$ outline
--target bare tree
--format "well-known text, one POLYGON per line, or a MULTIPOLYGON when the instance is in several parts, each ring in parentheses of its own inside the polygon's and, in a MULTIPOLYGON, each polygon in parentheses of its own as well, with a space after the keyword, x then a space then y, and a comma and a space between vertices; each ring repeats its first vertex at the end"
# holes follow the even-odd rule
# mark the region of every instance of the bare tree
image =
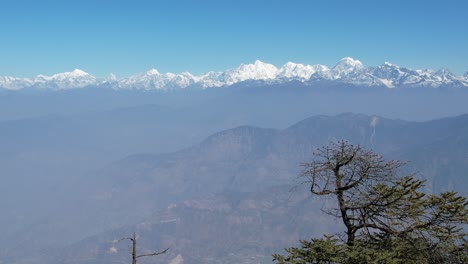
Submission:
POLYGON ((468 263, 468 236, 466 229, 468 222, 468 199, 453 192, 445 192, 438 195, 427 195, 421 190, 425 181, 416 179, 413 175, 398 175, 404 162, 392 160, 388 161, 379 155, 344 141, 339 141, 318 149, 312 162, 303 164, 304 170, 303 175, 310 186, 310 191, 316 195, 330 197, 333 205, 322 210, 340 221, 345 225, 344 233, 339 234, 339 240, 333 235, 309 241, 301 241, 301 247, 286 248, 287 255, 274 254, 274 260, 281 264, 314 263, 381 263, 404 264, 408 263, 427 264, 441 263, 448 264, 468 263))
POLYGON ((143 257, 157 256, 158 255, 164 254, 170 249, 168 248, 159 252, 155 252, 138 255, 137 254, 137 240, 136 235, 134 232, 132 237, 126 237, 121 239, 116 242, 119 242, 125 240, 130 240, 132 243, 132 245, 130 253, 132 256, 132 264, 137 264, 137 259, 143 257))
MULTIPOLYGON (((425 182, 417 179, 412 175, 399 176, 400 168, 406 163, 395 160, 386 161, 382 156, 345 141, 340 141, 318 149, 315 159, 310 163, 303 164, 305 177, 310 184, 310 190, 314 195, 330 196, 336 200, 336 206, 330 209, 326 209, 325 212, 341 220, 346 228, 346 243, 351 246, 359 235, 368 235, 377 232, 400 237, 417 234, 421 237, 433 239, 433 230, 439 230, 437 234, 440 235, 441 228, 448 233, 453 234, 457 224, 466 224, 466 200, 452 192, 445 193, 440 196, 429 196, 419 190, 425 182)), ((459 233, 460 238, 465 234, 459 233)))

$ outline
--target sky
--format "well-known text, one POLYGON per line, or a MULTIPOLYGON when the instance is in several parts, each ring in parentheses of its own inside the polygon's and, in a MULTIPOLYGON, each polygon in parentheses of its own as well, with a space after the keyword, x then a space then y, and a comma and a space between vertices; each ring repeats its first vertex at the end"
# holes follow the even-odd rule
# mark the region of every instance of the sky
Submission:
POLYGON ((256 0, 192 0, 149 1, 143 0, 122 1, 94 0, 57 1, 45 0, 0 0, 0 75, 30 77, 40 74, 50 75, 79 68, 101 78, 113 73, 121 77, 146 71, 154 67, 161 72, 189 72, 199 74, 212 70, 220 71, 236 67, 242 63, 252 63, 257 59, 280 66, 289 61, 306 64, 323 64, 331 67, 344 57, 348 56, 362 61, 365 66, 376 66, 388 61, 398 65, 416 69, 438 69, 444 67, 459 75, 468 71, 468 1, 461 0, 427 1, 410 0, 370 1, 256 0))

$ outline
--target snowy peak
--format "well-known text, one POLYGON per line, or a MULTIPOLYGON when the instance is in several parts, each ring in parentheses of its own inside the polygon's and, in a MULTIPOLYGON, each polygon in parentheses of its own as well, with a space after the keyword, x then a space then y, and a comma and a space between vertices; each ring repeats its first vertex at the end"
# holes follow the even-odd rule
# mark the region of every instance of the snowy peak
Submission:
POLYGON ((337 79, 342 78, 348 75, 359 72, 360 71, 364 68, 363 64, 358 60, 348 57, 346 57, 342 59, 332 68, 331 72, 332 76, 333 79, 337 79))
POLYGON ((288 62, 279 69, 278 74, 280 76, 283 78, 290 79, 299 79, 306 80, 310 79, 313 74, 318 73, 322 73, 327 72, 330 70, 328 68, 322 65, 315 65, 313 66, 309 65, 297 64, 292 62, 288 62))
POLYGON ((250 64, 242 64, 235 68, 220 72, 211 71, 200 75, 194 75, 188 72, 183 72, 178 74, 170 73, 161 73, 155 69, 151 69, 145 72, 123 78, 118 78, 112 74, 108 77, 99 79, 80 69, 56 74, 49 76, 39 75, 32 78, 22 78, 7 76, 0 76, 0 89, 18 90, 28 88, 50 89, 55 90, 102 86, 117 89, 171 90, 191 87, 198 88, 226 87, 237 83, 249 81, 256 81, 272 83, 283 83, 291 81, 300 81, 310 85, 318 81, 334 82, 365 86, 381 86, 389 88, 400 87, 468 87, 468 72, 458 77, 445 68, 437 71, 429 70, 414 70, 396 65, 386 61, 382 65, 375 67, 365 67, 361 61, 348 57, 341 59, 332 69, 321 64, 309 65, 292 62, 288 62, 279 68, 271 64, 257 60, 250 64))
POLYGON ((302 64, 297 64, 292 62, 288 62, 280 68, 278 72, 279 75, 284 78, 293 78, 297 77, 307 79, 311 78, 310 77, 313 73, 310 68, 302 64))
POLYGON ((76 79, 80 79, 84 78, 91 79, 95 79, 95 77, 79 69, 76 69, 70 72, 66 72, 53 75, 48 79, 52 80, 59 80, 76 79))
POLYGON ((349 57, 345 57, 341 59, 334 68, 355 68, 361 69, 364 67, 361 61, 353 59, 354 58, 349 57))
POLYGON ((73 71, 68 73, 69 75, 77 77, 82 76, 86 76, 90 74, 79 69, 76 69, 74 70, 73 71))
POLYGON ((153 68, 153 69, 150 70, 146 72, 146 75, 159 75, 160 74, 159 71, 153 68))
POLYGON ((445 68, 441 68, 443 69, 438 70, 434 75, 439 77, 445 80, 451 80, 455 78, 456 76, 451 72, 447 69, 445 68))
POLYGON ((74 71, 55 74, 51 76, 37 75, 32 81, 32 86, 38 88, 63 89, 81 88, 89 86, 96 85, 96 78, 88 73, 78 69, 72 70, 74 71))
POLYGON ((379 66, 374 69, 368 69, 369 72, 373 75, 378 78, 389 80, 399 79, 400 78, 405 75, 404 69, 403 71, 402 71, 399 66, 386 62, 385 63, 379 66))
POLYGON ((178 88, 184 88, 194 84, 196 77, 189 73, 185 72, 180 74, 166 73, 161 73, 155 69, 151 69, 147 71, 147 72, 131 76, 123 79, 117 80, 114 88, 123 89, 136 89, 151 90, 155 89, 158 90, 162 90, 178 88))
POLYGON ((226 85, 231 85, 236 83, 245 81, 250 80, 266 80, 273 79, 276 77, 278 70, 275 66, 271 64, 265 63, 257 59, 253 64, 242 64, 238 67, 234 69, 226 71, 224 74, 224 80, 226 85))

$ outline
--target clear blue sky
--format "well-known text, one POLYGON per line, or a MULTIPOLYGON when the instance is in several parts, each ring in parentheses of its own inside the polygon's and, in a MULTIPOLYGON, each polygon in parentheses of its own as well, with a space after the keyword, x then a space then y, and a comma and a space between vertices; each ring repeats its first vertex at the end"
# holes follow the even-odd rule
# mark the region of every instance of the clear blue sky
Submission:
POLYGON ((362 61, 366 66, 379 65, 385 61, 413 68, 447 68, 458 74, 468 71, 468 1, 414 1, 408 0, 374 1, 334 1, 292 0, 276 1, 234 0, 151 1, 137 0, 128 1, 110 0, 53 1, 49 0, 2 0, 0 4, 0 75, 29 76, 67 71, 79 68, 98 76, 106 76, 112 72, 121 77, 155 68, 162 72, 174 72, 189 71, 197 74, 210 70, 222 70, 259 59, 280 66, 288 61, 310 64, 321 63, 331 67, 342 57, 349 56, 362 61))

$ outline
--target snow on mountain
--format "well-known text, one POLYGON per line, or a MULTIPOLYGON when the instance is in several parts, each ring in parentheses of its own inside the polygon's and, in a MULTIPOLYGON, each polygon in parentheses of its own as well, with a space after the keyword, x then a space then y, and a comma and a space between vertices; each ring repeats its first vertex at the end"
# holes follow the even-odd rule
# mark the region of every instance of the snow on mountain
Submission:
POLYGON ((378 78, 384 79, 387 80, 392 80, 399 79, 406 75, 406 72, 405 74, 406 69, 401 70, 400 67, 399 67, 388 62, 385 62, 384 64, 375 68, 369 70, 370 73, 378 78))
POLYGON ((29 87, 32 85, 33 81, 30 79, 26 78, 22 78, 7 76, 0 76, 0 88, 6 89, 9 90, 17 90, 29 87))
POLYGON ((245 81, 250 80, 271 80, 276 78, 278 70, 274 65, 262 62, 262 61, 257 60, 252 64, 242 64, 238 67, 234 69, 226 71, 221 75, 225 85, 231 85, 236 83, 245 81))
POLYGON ((327 81, 344 83, 363 86, 382 86, 390 88, 399 87, 439 87, 443 86, 468 87, 468 72, 461 76, 456 76, 445 68, 435 72, 431 70, 414 70, 398 66, 388 62, 376 67, 364 67, 361 61, 348 57, 341 59, 332 69, 322 65, 307 65, 288 62, 280 68, 258 60, 251 64, 242 64, 238 67, 222 72, 211 71, 197 76, 187 72, 177 74, 171 73, 161 73, 155 69, 142 73, 123 78, 118 78, 113 74, 101 80, 81 70, 61 73, 50 76, 39 75, 33 78, 22 78, 7 76, 0 76, 0 88, 12 90, 17 90, 27 88, 56 89, 54 90, 88 87, 98 87, 103 85, 116 89, 166 90, 193 87, 207 88, 228 86, 245 81, 262 81, 280 83, 296 80, 311 84, 316 81, 327 81))
POLYGON ((74 71, 61 73, 50 76, 39 75, 35 77, 32 81, 32 87, 40 88, 63 89, 81 88, 89 86, 96 85, 97 83, 95 77, 79 69, 75 69, 74 71))
POLYGON ((309 65, 297 64, 292 62, 288 62, 279 69, 278 74, 279 77, 287 79, 296 79, 309 80, 312 76, 312 75, 316 74, 322 77, 326 76, 330 70, 326 66, 320 65, 312 65, 314 66, 309 65))
POLYGON ((43 88, 59 90, 62 89, 67 89, 80 88, 90 86, 97 85, 97 79, 93 76, 79 69, 72 70, 74 71, 55 74, 51 76, 39 75, 33 78, 21 78, 6 76, 4 77, 0 76, 0 88, 12 90, 17 90, 27 88, 43 88))
POLYGON ((195 84, 195 76, 187 72, 181 73, 182 74, 165 73, 163 74, 155 69, 152 69, 147 72, 135 75, 125 78, 116 81, 115 88, 124 89, 136 89, 153 90, 151 89, 163 90, 173 88, 184 88, 189 86, 195 84))
POLYGON ((380 77, 392 83, 393 86, 401 86, 424 87, 431 87, 435 88, 443 85, 448 86, 468 86, 468 83, 463 83, 462 79, 454 75, 446 69, 442 69, 436 72, 429 70, 414 70, 406 68, 400 67, 386 63, 385 67, 378 67, 372 74, 375 76, 380 77))
POLYGON ((175 75, 173 79, 171 80, 170 84, 175 88, 179 87, 183 88, 188 87, 195 84, 196 82, 196 77, 190 73, 188 72, 183 72, 183 73, 175 75))
POLYGON ((218 87, 224 86, 225 84, 223 80, 223 72, 217 72, 211 71, 199 76, 195 76, 195 82, 203 88, 218 87))
POLYGON ((442 68, 433 74, 433 78, 441 85, 443 84, 450 83, 454 85, 465 84, 464 86, 468 85, 468 80, 466 80, 466 78, 462 76, 458 77, 448 70, 449 69, 442 68))
POLYGON ((457 77, 447 69, 445 68, 443 68, 439 70, 433 75, 435 76, 439 78, 439 79, 443 81, 452 80, 457 77))
POLYGON ((383 85, 389 88, 392 88, 398 85, 400 81, 408 76, 416 73, 416 72, 405 68, 401 68, 396 65, 392 64, 386 61, 385 63, 377 67, 370 67, 365 70, 365 74, 367 75, 368 79, 374 79, 377 83, 379 82, 383 85))
POLYGON ((353 71, 348 71, 347 75, 340 77, 340 81, 356 84, 372 86, 376 86, 383 85, 389 88, 400 87, 434 87, 432 88, 443 86, 468 86, 468 82, 462 80, 462 78, 454 75, 446 69, 442 69, 436 72, 429 70, 414 70, 402 67, 386 62, 382 66, 365 68, 360 67, 353 71))
POLYGON ((332 68, 330 72, 331 76, 332 79, 336 80, 352 74, 356 74, 363 70, 364 68, 363 64, 358 60, 353 60, 355 59, 348 57, 346 57, 342 59, 332 68))

